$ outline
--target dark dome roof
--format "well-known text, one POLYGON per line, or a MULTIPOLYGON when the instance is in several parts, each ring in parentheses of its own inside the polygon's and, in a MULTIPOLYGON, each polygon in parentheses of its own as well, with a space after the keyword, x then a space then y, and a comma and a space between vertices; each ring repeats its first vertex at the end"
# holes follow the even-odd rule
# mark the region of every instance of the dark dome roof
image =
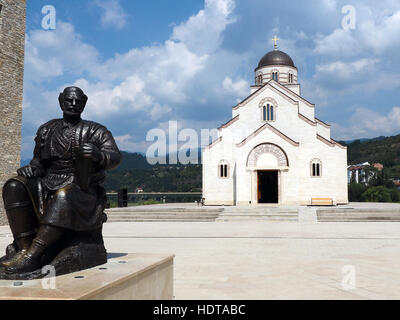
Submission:
POLYGON ((293 61, 290 56, 283 52, 278 50, 274 50, 266 54, 260 61, 258 67, 259 68, 272 65, 281 65, 295 67, 293 61))

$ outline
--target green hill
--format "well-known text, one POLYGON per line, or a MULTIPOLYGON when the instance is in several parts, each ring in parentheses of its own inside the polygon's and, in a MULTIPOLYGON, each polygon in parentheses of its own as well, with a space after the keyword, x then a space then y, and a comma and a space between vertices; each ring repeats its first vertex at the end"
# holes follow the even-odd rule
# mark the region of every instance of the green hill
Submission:
POLYGON ((108 192, 116 191, 122 188, 127 188, 129 192, 134 192, 137 187, 142 187, 144 192, 201 192, 202 188, 202 170, 201 165, 171 166, 164 165, 166 166, 156 166, 146 169, 140 169, 136 168, 125 170, 114 170, 109 173, 105 183, 105 187, 108 192))
POLYGON ((373 163, 377 162, 381 163, 386 167, 391 167, 396 165, 400 165, 400 135, 398 135, 376 140, 374 139, 363 142, 359 140, 356 140, 351 143, 347 144, 348 148, 348 164, 355 164, 364 162, 368 161, 373 163))
POLYGON ((387 137, 377 139, 373 139, 365 141, 356 140, 350 143, 347 143, 348 151, 348 164, 356 164, 366 162, 373 164, 378 162, 384 165, 384 175, 386 179, 396 179, 400 178, 400 135, 387 137))

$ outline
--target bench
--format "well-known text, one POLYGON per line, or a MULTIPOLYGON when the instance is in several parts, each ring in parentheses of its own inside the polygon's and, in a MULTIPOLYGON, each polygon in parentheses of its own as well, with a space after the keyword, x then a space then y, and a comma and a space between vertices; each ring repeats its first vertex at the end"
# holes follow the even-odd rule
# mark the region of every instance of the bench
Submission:
POLYGON ((311 206, 332 206, 334 205, 333 200, 332 198, 312 198, 311 201, 311 206))

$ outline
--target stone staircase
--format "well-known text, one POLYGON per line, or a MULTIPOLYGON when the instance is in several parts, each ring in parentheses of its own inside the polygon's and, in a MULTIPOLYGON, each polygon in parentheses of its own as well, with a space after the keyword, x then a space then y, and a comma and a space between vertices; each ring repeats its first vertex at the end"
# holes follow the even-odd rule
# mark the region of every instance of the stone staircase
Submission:
POLYGON ((291 221, 298 221, 298 208, 292 207, 225 207, 223 212, 219 216, 216 220, 221 222, 228 221, 291 221))
POLYGON ((108 217, 107 222, 214 222, 223 209, 217 208, 173 208, 161 207, 159 208, 131 207, 129 208, 106 209, 106 213, 108 217))
POLYGON ((400 222, 400 209, 396 208, 387 209, 371 208, 337 208, 333 209, 317 209, 318 222, 400 222))

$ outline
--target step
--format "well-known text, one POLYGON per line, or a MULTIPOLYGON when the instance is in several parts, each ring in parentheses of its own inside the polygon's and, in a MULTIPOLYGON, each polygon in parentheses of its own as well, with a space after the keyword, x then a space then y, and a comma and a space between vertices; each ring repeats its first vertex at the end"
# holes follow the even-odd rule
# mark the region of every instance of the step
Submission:
POLYGON ((400 217, 400 212, 388 211, 361 211, 353 212, 355 211, 343 212, 344 211, 331 212, 317 211, 317 214, 324 215, 370 215, 374 214, 379 215, 399 215, 400 217))
POLYGON ((318 222, 400 222, 400 219, 393 219, 389 220, 381 219, 318 219, 318 222))
POLYGON ((107 221, 107 223, 120 222, 215 222, 215 219, 111 219, 107 221))
POLYGON ((325 213, 338 214, 365 213, 380 213, 384 214, 385 213, 389 213, 400 214, 400 209, 371 209, 367 208, 357 209, 346 209, 340 208, 342 209, 327 209, 325 210, 321 209, 317 209, 317 213, 325 213))
POLYGON ((205 213, 219 213, 223 211, 223 209, 213 208, 208 209, 202 208, 164 208, 166 207, 158 208, 150 208, 129 207, 125 208, 119 208, 105 209, 106 213, 125 212, 133 212, 131 213, 138 212, 172 212, 176 213, 176 212, 205 213))
POLYGON ((239 221, 237 222, 250 221, 293 221, 297 222, 298 221, 298 217, 271 217, 265 218, 261 217, 253 218, 249 217, 245 218, 225 217, 221 217, 216 219, 217 222, 230 222, 239 221))
POLYGON ((261 213, 274 212, 281 213, 290 212, 297 213, 298 211, 298 209, 293 209, 275 208, 262 208, 264 209, 258 208, 239 209, 234 209, 228 208, 230 209, 226 209, 222 212, 239 212, 248 213, 246 212, 253 213, 261 213))
POLYGON ((221 214, 222 212, 197 212, 183 212, 155 211, 147 212, 149 211, 124 211, 120 210, 122 211, 106 211, 106 213, 111 215, 114 214, 156 214, 175 215, 179 215, 186 214, 190 215, 203 214, 207 215, 208 214, 221 214))
POLYGON ((162 219, 166 220, 171 219, 214 219, 218 218, 218 215, 214 215, 210 216, 211 215, 206 216, 202 215, 203 216, 168 216, 148 215, 117 215, 115 216, 108 216, 108 219, 162 219))
POLYGON ((316 216, 320 219, 327 219, 331 218, 342 219, 373 219, 371 218, 378 219, 400 219, 400 215, 375 215, 371 214, 369 215, 318 215, 316 216))
POLYGON ((223 213, 219 215, 220 217, 225 216, 230 216, 247 217, 251 216, 256 217, 260 217, 279 216, 283 216, 281 217, 288 216, 298 216, 298 215, 297 211, 296 213, 223 213))
POLYGON ((185 215, 179 216, 169 216, 149 215, 117 215, 113 216, 108 216, 108 219, 167 219, 215 219, 219 216, 217 215, 211 215, 203 216, 205 215, 193 216, 189 216, 185 215))
POLYGON ((327 217, 318 217, 318 221, 330 221, 334 220, 339 221, 369 221, 373 220, 378 221, 396 221, 400 220, 400 217, 379 217, 375 216, 365 217, 341 217, 333 216, 329 216, 327 217))

